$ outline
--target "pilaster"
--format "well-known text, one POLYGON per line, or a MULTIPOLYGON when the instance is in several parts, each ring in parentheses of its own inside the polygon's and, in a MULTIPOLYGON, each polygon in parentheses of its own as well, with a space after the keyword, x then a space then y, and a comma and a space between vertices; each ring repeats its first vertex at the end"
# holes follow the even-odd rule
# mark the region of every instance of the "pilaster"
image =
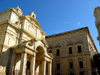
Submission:
POLYGON ((48 64, 48 75, 52 75, 52 63, 50 61, 48 64))
POLYGON ((26 53, 22 53, 21 60, 20 70, 20 74, 18 75, 26 75, 26 68, 27 58, 27 54, 26 53))
POLYGON ((30 66, 31 70, 30 68, 31 72, 31 75, 34 75, 35 71, 35 61, 36 57, 34 56, 32 56, 31 59, 31 68, 30 66))
POLYGON ((46 61, 44 59, 42 62, 42 75, 46 75, 46 61))
POLYGON ((13 54, 12 56, 10 69, 10 75, 13 75, 14 69, 14 63, 16 55, 17 54, 13 54))

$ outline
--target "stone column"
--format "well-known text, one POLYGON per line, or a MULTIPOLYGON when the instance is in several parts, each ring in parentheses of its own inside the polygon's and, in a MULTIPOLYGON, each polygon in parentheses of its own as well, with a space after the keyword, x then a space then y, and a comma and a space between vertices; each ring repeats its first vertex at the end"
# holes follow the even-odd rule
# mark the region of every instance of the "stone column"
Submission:
POLYGON ((20 74, 18 75, 26 75, 26 70, 27 58, 27 54, 26 53, 22 53, 21 60, 20 70, 20 74))
POLYGON ((10 75, 13 75, 14 71, 14 63, 16 55, 17 54, 13 54, 12 56, 10 69, 10 75))
POLYGON ((52 75, 52 63, 50 61, 48 64, 48 75, 52 75))
POLYGON ((46 75, 46 61, 44 59, 42 62, 42 75, 46 75))
POLYGON ((32 56, 31 59, 31 64, 30 68, 31 72, 31 75, 34 75, 35 71, 35 61, 36 57, 34 56, 32 56))

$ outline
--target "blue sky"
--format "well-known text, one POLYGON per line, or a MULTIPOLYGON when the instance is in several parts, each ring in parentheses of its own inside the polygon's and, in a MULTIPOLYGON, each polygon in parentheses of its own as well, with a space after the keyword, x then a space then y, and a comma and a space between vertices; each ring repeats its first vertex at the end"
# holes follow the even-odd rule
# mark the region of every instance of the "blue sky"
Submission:
POLYGON ((97 36, 98 36, 97 30, 95 26, 95 19, 93 15, 94 8, 98 6, 100 6, 100 0, 0 0, 0 12, 1 12, 11 7, 12 8, 14 8, 18 6, 20 7, 23 13, 23 15, 27 15, 32 11, 34 11, 37 16, 36 17, 36 18, 40 24, 42 28, 42 29, 47 35, 51 35, 54 34, 68 31, 84 27, 88 27, 90 31, 92 37, 99 52, 100 52, 100 48, 99 43, 97 40, 97 36))

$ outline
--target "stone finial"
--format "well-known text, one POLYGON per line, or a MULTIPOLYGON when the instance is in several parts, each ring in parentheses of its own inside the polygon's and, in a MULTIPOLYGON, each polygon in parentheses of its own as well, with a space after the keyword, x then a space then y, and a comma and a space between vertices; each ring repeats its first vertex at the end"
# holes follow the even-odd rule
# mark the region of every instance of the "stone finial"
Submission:
POLYGON ((36 16, 34 12, 30 12, 32 13, 29 13, 29 17, 30 16, 34 18, 36 18, 36 16))
POLYGON ((22 12, 20 8, 19 7, 18 5, 15 9, 21 16, 22 14, 22 12))

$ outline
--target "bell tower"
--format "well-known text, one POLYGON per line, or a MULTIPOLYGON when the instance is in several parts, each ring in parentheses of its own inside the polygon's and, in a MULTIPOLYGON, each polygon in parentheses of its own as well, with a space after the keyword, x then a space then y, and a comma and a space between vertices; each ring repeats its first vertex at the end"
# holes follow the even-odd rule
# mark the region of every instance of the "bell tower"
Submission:
POLYGON ((36 18, 36 16, 34 12, 30 12, 29 15, 30 16, 34 18, 36 18))

